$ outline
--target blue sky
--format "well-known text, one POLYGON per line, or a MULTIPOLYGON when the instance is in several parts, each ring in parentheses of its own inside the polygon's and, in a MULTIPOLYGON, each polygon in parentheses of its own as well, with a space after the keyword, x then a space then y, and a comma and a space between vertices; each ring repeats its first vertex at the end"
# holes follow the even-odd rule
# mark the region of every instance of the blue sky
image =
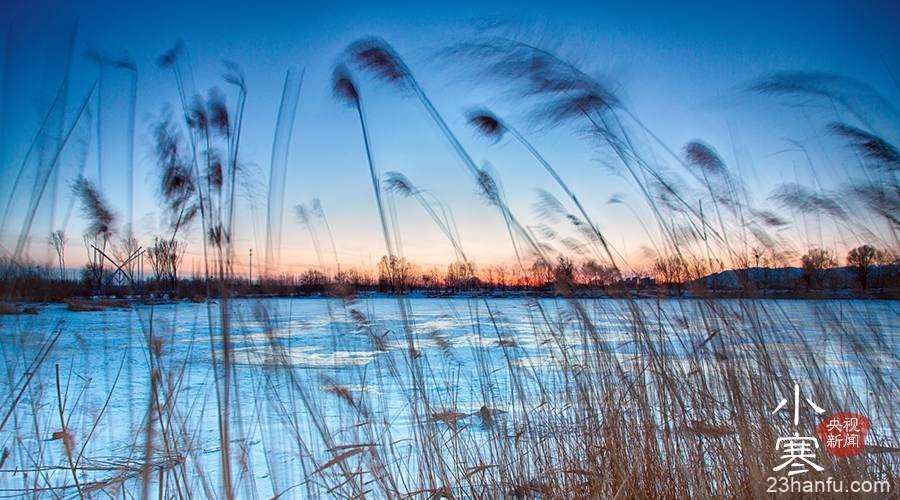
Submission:
MULTIPOLYGON (((160 231, 149 127, 162 105, 178 101, 171 73, 156 66, 156 58, 181 38, 189 54, 196 90, 222 87, 223 59, 238 62, 247 74, 248 96, 242 159, 247 165, 248 190, 261 196, 242 197, 237 244, 239 256, 252 247, 261 256, 264 240, 265 192, 275 119, 285 72, 290 68, 306 71, 288 161, 282 268, 292 271, 316 263, 305 230, 294 220, 290 206, 319 197, 333 227, 342 265, 372 265, 384 252, 355 114, 331 98, 330 73, 344 46, 362 36, 373 34, 388 39, 405 59, 439 109, 478 162, 488 161, 499 175, 514 210, 526 221, 538 221, 532 208, 537 187, 559 194, 543 171, 512 142, 489 145, 465 128, 463 111, 485 104, 522 128, 567 179, 622 252, 639 259, 646 240, 627 206, 606 204, 611 195, 623 192, 640 218, 648 217, 630 185, 606 167, 592 146, 567 130, 529 130, 523 107, 501 85, 477 84, 467 69, 436 56, 440 49, 474 35, 485 18, 498 21, 522 36, 560 52, 608 82, 628 106, 674 150, 697 137, 716 147, 761 203, 779 182, 837 182, 848 175, 841 153, 824 146, 815 148, 816 176, 798 154, 784 153, 787 138, 817 145, 824 122, 815 110, 800 109, 745 92, 746 83, 776 70, 837 72, 867 83, 896 104, 900 74, 900 5, 896 2, 587 2, 583 3, 457 2, 435 6, 422 3, 343 2, 337 5, 263 2, 182 3, 56 2, 3 3, 0 25, 3 31, 0 156, 3 178, 12 179, 64 73, 68 35, 78 23, 68 109, 72 112, 97 77, 96 66, 82 55, 92 49, 114 56, 132 56, 139 68, 134 205, 137 235, 146 241, 160 231)), ((473 183, 417 103, 370 79, 360 78, 369 111, 376 159, 381 171, 399 170, 453 209, 466 250, 479 262, 507 262, 512 254, 501 218, 475 195, 473 183)), ((60 163, 61 183, 55 201, 45 201, 32 231, 31 257, 42 261, 49 255, 41 236, 62 225, 79 148, 87 148, 86 176, 97 179, 96 133, 81 129, 60 163), (49 206, 58 206, 51 220, 49 206)), ((426 265, 452 261, 453 250, 419 207, 409 200, 396 200, 406 256, 426 265)), ((101 116, 104 165, 120 165, 124 160, 128 78, 114 72, 105 75, 101 116)), ((104 192, 124 217, 126 202, 122 169, 111 167, 103 175, 104 192)), ((798 221, 794 228, 798 244, 851 245, 840 234, 810 230, 798 221)), ((0 241, 7 252, 21 227, 22 210, 14 210, 0 241)), ((83 224, 76 210, 66 228, 70 235, 80 234, 83 224)), ((73 237, 72 260, 82 257, 80 238, 73 237)), ((185 262, 188 268, 200 252, 195 243, 185 262)), ((900 124, 887 122, 884 128, 898 138, 900 124)), ((9 179, 0 190, 4 200, 11 196, 9 179)), ((12 205, 24 206, 19 192, 12 205)))

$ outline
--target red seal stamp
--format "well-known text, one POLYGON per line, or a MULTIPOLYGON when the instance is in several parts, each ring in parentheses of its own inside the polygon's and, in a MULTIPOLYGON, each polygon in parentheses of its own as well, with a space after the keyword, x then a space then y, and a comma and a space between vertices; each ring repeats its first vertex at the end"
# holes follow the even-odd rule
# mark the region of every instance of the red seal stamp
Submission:
POLYGON ((853 457, 862 451, 867 433, 871 427, 871 422, 866 416, 849 412, 840 412, 828 417, 817 427, 817 431, 827 452, 838 457, 853 457))

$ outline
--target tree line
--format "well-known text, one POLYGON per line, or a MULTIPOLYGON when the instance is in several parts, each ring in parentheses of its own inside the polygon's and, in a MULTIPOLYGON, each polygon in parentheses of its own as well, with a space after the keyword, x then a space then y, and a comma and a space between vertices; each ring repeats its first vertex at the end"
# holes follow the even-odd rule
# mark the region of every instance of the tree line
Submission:
MULTIPOLYGON (((658 289, 680 296, 689 288, 716 287, 703 281, 706 277, 725 270, 721 262, 676 255, 658 256, 646 268, 624 275, 616 269, 592 259, 577 262, 562 255, 553 262, 537 260, 529 265, 491 265, 480 267, 470 261, 454 261, 445 266, 423 266, 396 255, 382 257, 374 269, 346 268, 334 271, 312 268, 296 273, 264 273, 252 279, 235 274, 227 280, 235 295, 280 295, 321 293, 341 295, 363 292, 375 292, 401 294, 416 291, 442 293, 542 291, 566 294, 578 290, 627 289, 658 289)), ((89 262, 75 274, 65 264, 66 235, 57 230, 47 241, 56 254, 54 265, 21 264, 8 260, 0 262, 0 281, 7 299, 59 300, 77 296, 140 296, 175 298, 203 297, 209 284, 220 279, 199 272, 185 273, 181 268, 187 244, 179 240, 157 237, 145 248, 132 236, 125 236, 113 242, 84 239, 89 262)), ((866 244, 849 250, 844 259, 846 266, 841 269, 835 251, 824 248, 812 248, 799 258, 798 279, 776 282, 762 277, 778 268, 769 268, 766 263, 733 270, 740 278, 739 287, 756 289, 775 288, 802 290, 856 288, 865 291, 897 288, 897 258, 888 251, 866 244), (757 275, 748 274, 755 268, 757 275)))

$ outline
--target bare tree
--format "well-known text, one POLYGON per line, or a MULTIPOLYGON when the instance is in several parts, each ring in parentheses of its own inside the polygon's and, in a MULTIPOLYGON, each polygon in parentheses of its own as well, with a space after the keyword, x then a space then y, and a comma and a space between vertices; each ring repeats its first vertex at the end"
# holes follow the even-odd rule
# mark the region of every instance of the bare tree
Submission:
POLYGON ((135 258, 140 250, 140 246, 136 238, 129 233, 127 236, 123 236, 114 247, 112 252, 113 256, 118 262, 123 272, 122 279, 126 278, 133 283, 137 262, 135 258))
POLYGON ((177 240, 173 240, 155 237, 152 245, 147 250, 147 255, 157 281, 163 289, 167 289, 173 293, 176 291, 177 277, 178 269, 185 251, 184 244, 177 240))
POLYGON ((671 289, 676 289, 680 294, 683 289, 685 281, 689 278, 689 268, 683 257, 679 255, 674 255, 670 256, 663 256, 659 257, 654 261, 653 268, 653 272, 658 283, 665 285, 671 289))
POLYGON ((60 281, 65 279, 65 246, 68 240, 63 230, 56 230, 50 234, 49 241, 50 244, 56 253, 58 267, 59 277, 60 281))
POLYGON ((372 283, 371 277, 355 268, 340 270, 334 277, 334 282, 341 284, 350 285, 355 288, 359 288, 365 286, 370 286, 372 283))
POLYGON ((402 293, 410 285, 412 267, 410 263, 404 258, 393 255, 389 256, 383 256, 378 265, 379 275, 379 286, 382 290, 386 289, 395 293, 402 293))
POLYGON ((508 275, 510 274, 505 267, 501 265, 498 265, 491 268, 492 270, 492 279, 489 281, 493 284, 503 288, 507 286, 508 275))
POLYGON ((607 285, 613 283, 619 276, 615 268, 611 266, 606 266, 592 259, 581 265, 579 271, 579 280, 590 287, 597 287, 607 285))
POLYGON ((801 261, 803 272, 803 279, 806 284, 807 288, 813 288, 822 284, 825 280, 828 270, 838 265, 833 252, 828 249, 820 248, 812 248, 806 254, 801 257, 801 261))
POLYGON ((311 291, 323 289, 330 281, 329 277, 322 271, 315 269, 308 269, 301 274, 299 278, 299 282, 301 286, 306 288, 311 291))
POLYGON ((475 269, 474 264, 468 261, 458 261, 450 264, 447 271, 446 280, 446 285, 451 288, 459 290, 468 290, 474 285, 475 277, 475 269))
POLYGON ((855 268, 858 280, 861 286, 865 291, 868 287, 869 277, 873 266, 887 260, 884 252, 870 245, 866 244, 850 250, 847 255, 847 264, 855 268))
POLYGON ((573 283, 575 275, 575 266, 571 259, 560 254, 557 259, 556 265, 554 267, 554 276, 557 282, 573 283))
POLYGON ((554 271, 552 266, 546 261, 539 259, 533 263, 530 269, 532 285, 540 287, 552 282, 554 279, 554 271))

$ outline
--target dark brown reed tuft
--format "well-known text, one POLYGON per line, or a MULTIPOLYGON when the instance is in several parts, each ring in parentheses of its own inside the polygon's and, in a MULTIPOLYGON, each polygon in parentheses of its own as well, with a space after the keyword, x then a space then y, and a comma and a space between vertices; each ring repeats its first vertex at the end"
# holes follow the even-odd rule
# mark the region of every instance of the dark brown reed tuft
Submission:
POLYGON ((479 169, 478 173, 477 182, 480 189, 479 195, 480 194, 491 204, 500 206, 503 203, 500 195, 500 191, 493 176, 485 169, 479 169))
POLYGON ((501 139, 506 131, 505 127, 496 116, 486 109, 478 109, 468 113, 468 123, 475 128, 477 132, 496 142, 501 139))
POLYGON ((226 102, 225 95, 217 88, 212 88, 209 92, 206 104, 210 122, 214 131, 224 137, 230 137, 231 133, 231 121, 228 108, 226 102))
POLYGON ((725 164, 714 149, 710 146, 700 141, 691 141, 684 148, 685 154, 688 164, 697 166, 705 170, 710 173, 722 173, 725 169, 725 164))
POLYGON ((346 53, 349 60, 362 69, 369 71, 379 78, 394 85, 404 88, 408 86, 409 71, 399 56, 387 42, 379 37, 366 37, 355 42, 346 48, 346 53))
POLYGON ((189 127, 203 133, 207 132, 209 128, 209 117, 207 111, 206 104, 200 95, 194 95, 189 106, 187 117, 187 123, 189 127))
POLYGON ((772 211, 768 210, 756 210, 751 212, 761 219, 763 223, 769 226, 775 227, 779 227, 786 226, 788 223, 783 217, 776 213, 772 211))
POLYGON ((178 40, 171 49, 168 50, 159 57, 157 62, 160 67, 165 68, 169 68, 173 66, 181 55, 184 49, 184 41, 178 40))
POLYGON ((87 235, 98 240, 108 241, 112 236, 114 230, 115 214, 104 199, 99 191, 92 182, 83 177, 79 177, 76 181, 73 188, 76 196, 80 199, 83 212, 89 223, 87 230, 87 235))
POLYGON ((538 109, 536 116, 544 118, 550 124, 561 124, 581 119, 585 116, 598 115, 603 113, 612 107, 610 100, 598 94, 586 91, 571 94, 566 93, 559 97, 555 97, 546 102, 542 110, 538 109))
POLYGON ((818 193, 807 187, 794 183, 786 183, 775 189, 770 196, 770 198, 777 201, 783 205, 800 211, 804 213, 823 213, 839 219, 846 217, 846 211, 833 197, 823 193, 818 193))
POLYGON ((171 225, 174 233, 182 226, 190 222, 199 212, 199 208, 195 200, 197 185, 189 162, 182 150, 184 149, 182 139, 173 123, 169 111, 164 111, 162 118, 156 123, 153 129, 157 162, 161 170, 160 183, 160 194, 166 203, 171 225))
POLYGON ((209 152, 209 165, 207 173, 207 178, 210 185, 218 190, 222 188, 224 180, 224 174, 222 158, 216 151, 209 152))
POLYGON ((572 64, 550 51, 517 39, 501 36, 485 36, 472 41, 461 43, 444 52, 463 61, 479 61, 482 69, 478 72, 482 77, 512 84, 511 90, 526 98, 534 98, 532 115, 537 119, 547 120, 554 125, 580 118, 587 114, 598 114, 619 106, 619 100, 608 84, 602 83, 600 79, 587 74, 572 64))
POLYGON ((414 185, 402 174, 398 172, 389 172, 385 174, 385 185, 387 190, 393 192, 397 193, 405 197, 411 196, 418 192, 414 185))
POLYGON ((354 106, 359 102, 359 94, 355 83, 346 65, 342 64, 337 64, 334 70, 332 80, 332 85, 334 97, 338 100, 354 106))
POLYGON ((843 123, 833 123, 828 126, 832 132, 845 139, 852 148, 868 159, 881 163, 884 167, 890 171, 900 170, 900 151, 890 143, 881 137, 856 127, 843 123))
POLYGON ((309 209, 303 204, 297 204, 295 207, 295 215, 300 222, 305 225, 309 225, 311 222, 311 218, 309 209))
POLYGON ((851 78, 838 74, 823 72, 793 71, 780 71, 765 76, 751 83, 749 87, 751 91, 768 94, 785 95, 815 96, 829 98, 834 98, 844 105, 848 104, 845 98, 848 92, 863 92, 878 95, 870 86, 851 78))

